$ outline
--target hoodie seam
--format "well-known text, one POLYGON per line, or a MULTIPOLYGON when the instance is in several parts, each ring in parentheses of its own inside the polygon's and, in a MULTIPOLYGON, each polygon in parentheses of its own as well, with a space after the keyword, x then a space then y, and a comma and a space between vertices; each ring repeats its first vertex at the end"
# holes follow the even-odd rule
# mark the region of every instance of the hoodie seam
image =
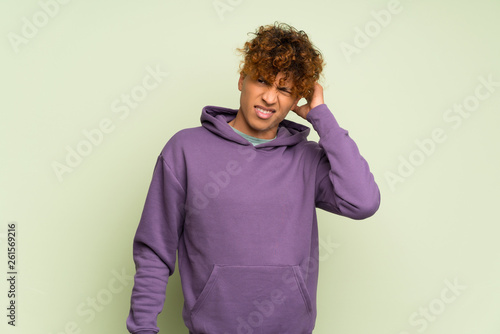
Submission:
POLYGON ((173 170, 168 164, 165 160, 162 154, 160 154, 160 157, 162 161, 162 163, 168 170, 174 178, 177 184, 183 191, 185 193, 186 191, 173 171, 173 170))

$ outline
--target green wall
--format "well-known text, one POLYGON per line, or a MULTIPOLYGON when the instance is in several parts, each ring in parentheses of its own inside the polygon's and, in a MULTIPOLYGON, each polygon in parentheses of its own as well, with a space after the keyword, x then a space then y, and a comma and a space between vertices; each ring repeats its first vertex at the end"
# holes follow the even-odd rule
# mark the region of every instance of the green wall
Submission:
MULTIPOLYGON (((237 87, 239 58, 235 51, 259 25, 281 20, 305 31, 324 54, 327 64, 324 74, 325 100, 342 127, 349 130, 369 164, 382 191, 382 206, 376 215, 364 221, 349 220, 318 210, 320 237, 322 241, 316 334, 413 334, 417 333, 492 334, 500 332, 499 220, 495 212, 500 196, 499 114, 500 98, 500 2, 492 0, 466 1, 279 1, 207 0, 126 2, 122 1, 7 1, 0 3, 0 65, 2 98, 0 102, 0 252, 2 277, 7 277, 7 225, 15 221, 17 269, 16 328, 7 324, 8 280, 0 281, 1 332, 29 334, 124 333, 134 272, 132 242, 158 153, 169 138, 179 129, 198 126, 202 106, 215 105, 237 108, 239 100, 237 87)), ((158 320, 162 333, 187 333, 181 319, 182 295, 177 271, 167 288, 166 305, 158 320)), ((291 112, 288 118, 308 125, 291 112)), ((319 139, 314 130, 309 138, 319 139)))

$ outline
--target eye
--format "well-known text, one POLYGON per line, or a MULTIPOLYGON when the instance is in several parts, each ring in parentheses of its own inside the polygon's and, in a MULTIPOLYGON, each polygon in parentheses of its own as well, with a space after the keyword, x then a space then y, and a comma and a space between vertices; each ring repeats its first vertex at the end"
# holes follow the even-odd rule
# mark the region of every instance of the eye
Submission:
POLYGON ((258 78, 257 81, 262 84, 267 84, 267 82, 262 78, 258 78))

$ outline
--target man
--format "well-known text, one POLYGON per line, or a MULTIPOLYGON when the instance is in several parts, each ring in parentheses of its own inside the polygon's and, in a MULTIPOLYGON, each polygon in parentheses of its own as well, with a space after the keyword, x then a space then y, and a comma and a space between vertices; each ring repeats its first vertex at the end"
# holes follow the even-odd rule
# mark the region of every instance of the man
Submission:
POLYGON ((210 106, 203 108, 200 127, 181 130, 168 141, 158 158, 143 212, 134 241, 135 280, 127 326, 131 333, 142 334, 157 333, 156 319, 163 306, 167 282, 175 267, 176 251, 184 298, 183 319, 191 334, 275 333, 292 334, 312 333, 316 317, 316 293, 318 273, 318 234, 315 207, 355 219, 365 219, 377 211, 380 201, 379 190, 368 167, 347 131, 341 128, 323 100, 323 89, 317 82, 323 67, 323 59, 304 33, 284 24, 260 27, 253 38, 240 51, 244 54, 238 86, 241 92, 239 110, 210 106), (284 119, 290 110, 310 122, 320 137, 319 143, 308 141, 309 127, 284 119), (298 102, 304 96, 306 104, 298 107, 298 102))

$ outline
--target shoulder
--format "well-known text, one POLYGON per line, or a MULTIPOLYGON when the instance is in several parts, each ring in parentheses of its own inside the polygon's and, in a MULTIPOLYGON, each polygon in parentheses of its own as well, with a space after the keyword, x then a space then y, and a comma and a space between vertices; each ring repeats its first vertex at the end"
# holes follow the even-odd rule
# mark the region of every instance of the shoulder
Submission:
POLYGON ((177 150, 182 149, 189 146, 198 141, 202 138, 207 135, 206 130, 201 126, 196 127, 187 128, 180 130, 170 137, 170 138, 164 146, 161 152, 163 154, 173 150, 177 150))
POLYGON ((306 139, 297 144, 290 148, 294 153, 295 158, 303 161, 304 163, 312 166, 318 164, 320 160, 324 154, 324 150, 318 143, 318 142, 306 139))

